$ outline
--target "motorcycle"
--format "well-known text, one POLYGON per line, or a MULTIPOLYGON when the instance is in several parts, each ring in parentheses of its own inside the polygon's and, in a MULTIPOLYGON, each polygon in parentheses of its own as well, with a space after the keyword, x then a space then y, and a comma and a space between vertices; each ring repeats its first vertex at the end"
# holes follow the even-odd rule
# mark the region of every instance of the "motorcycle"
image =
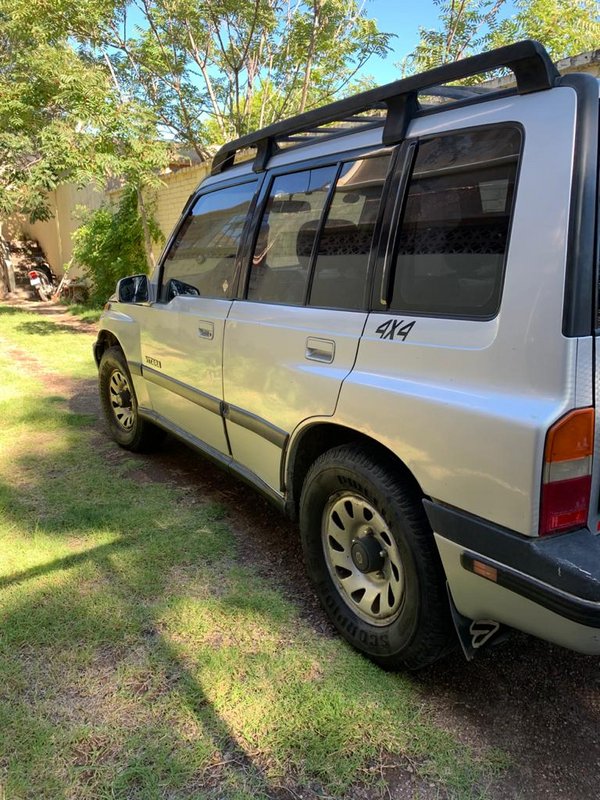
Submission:
POLYGON ((42 301, 46 302, 51 300, 56 291, 56 277, 47 262, 42 259, 36 259, 37 262, 35 268, 28 271, 28 275, 31 287, 37 294, 42 301))

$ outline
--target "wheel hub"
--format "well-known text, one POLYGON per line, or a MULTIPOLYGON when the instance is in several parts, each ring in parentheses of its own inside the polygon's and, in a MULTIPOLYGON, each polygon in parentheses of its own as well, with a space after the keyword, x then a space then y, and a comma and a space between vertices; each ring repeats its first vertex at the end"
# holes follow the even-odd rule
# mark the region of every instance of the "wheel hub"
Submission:
POLYGON ((131 396, 130 391, 125 387, 123 390, 117 393, 116 398, 117 402, 119 403, 121 408, 131 408, 131 396))
POLYGON ((353 540, 351 548, 351 556, 354 564, 362 573, 367 574, 373 572, 380 571, 383 567, 386 554, 381 545, 373 535, 369 535, 353 540))

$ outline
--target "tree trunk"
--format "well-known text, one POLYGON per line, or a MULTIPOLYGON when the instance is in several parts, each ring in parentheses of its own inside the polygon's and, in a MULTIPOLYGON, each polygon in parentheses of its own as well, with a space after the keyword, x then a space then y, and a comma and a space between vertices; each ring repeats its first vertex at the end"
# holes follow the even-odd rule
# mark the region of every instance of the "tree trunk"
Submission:
POLYGON ((311 34, 307 57, 299 111, 301 113, 305 111, 310 83, 312 68, 315 52, 317 35, 320 25, 320 0, 314 0, 313 9, 313 16, 311 34))
POLYGON ((138 209, 142 225, 145 251, 148 264, 152 273, 157 265, 156 264, 152 248, 152 240, 148 223, 148 218, 141 188, 137 188, 138 209))
POLYGON ((1 231, 1 222, 0 225, 0 293, 3 297, 15 293, 16 289, 15 276, 9 249, 8 244, 4 238, 1 231))

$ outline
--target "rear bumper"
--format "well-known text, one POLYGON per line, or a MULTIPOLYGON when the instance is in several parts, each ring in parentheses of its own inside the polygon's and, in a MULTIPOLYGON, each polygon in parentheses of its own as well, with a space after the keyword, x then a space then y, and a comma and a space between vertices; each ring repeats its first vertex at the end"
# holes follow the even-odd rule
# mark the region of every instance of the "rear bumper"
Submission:
POLYGON ((455 509, 426 500, 424 504, 444 566, 455 606, 463 615, 472 619, 491 619, 581 652, 600 654, 600 538, 586 529, 552 537, 530 538, 499 527, 455 509), (490 578, 474 572, 475 560, 486 566, 484 571, 490 578))

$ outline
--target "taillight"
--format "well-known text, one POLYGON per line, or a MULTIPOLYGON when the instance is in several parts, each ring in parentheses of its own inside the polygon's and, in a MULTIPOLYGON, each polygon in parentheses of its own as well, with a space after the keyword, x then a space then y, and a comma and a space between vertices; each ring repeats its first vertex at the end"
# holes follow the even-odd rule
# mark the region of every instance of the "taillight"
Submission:
POLYGON ((546 437, 542 491, 541 496, 540 535, 563 532, 586 525, 589 510, 594 430, 594 408, 585 408, 570 412, 554 424, 549 430, 546 437))
POLYGON ((36 278, 38 277, 38 273, 34 270, 28 272, 28 276, 31 278, 36 278))

